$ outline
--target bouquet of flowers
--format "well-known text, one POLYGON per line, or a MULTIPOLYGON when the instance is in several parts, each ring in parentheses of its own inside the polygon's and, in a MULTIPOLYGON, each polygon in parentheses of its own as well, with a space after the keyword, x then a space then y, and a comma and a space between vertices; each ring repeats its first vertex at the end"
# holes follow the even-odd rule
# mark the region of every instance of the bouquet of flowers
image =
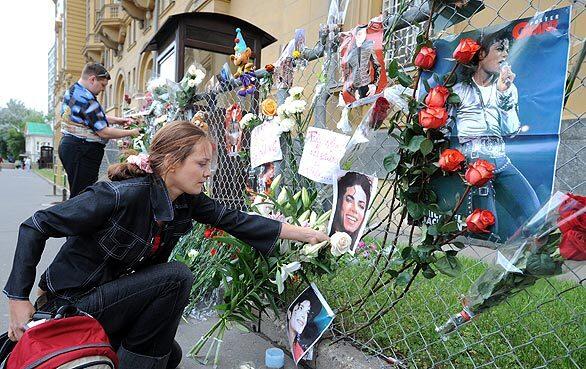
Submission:
POLYGON ((563 265, 569 261, 586 261, 586 197, 558 192, 497 251, 496 264, 488 268, 475 282, 463 299, 463 308, 461 312, 452 316, 441 326, 435 329, 445 339, 449 333, 453 332, 479 314, 487 310, 535 283, 538 279, 558 275, 563 272, 563 265))

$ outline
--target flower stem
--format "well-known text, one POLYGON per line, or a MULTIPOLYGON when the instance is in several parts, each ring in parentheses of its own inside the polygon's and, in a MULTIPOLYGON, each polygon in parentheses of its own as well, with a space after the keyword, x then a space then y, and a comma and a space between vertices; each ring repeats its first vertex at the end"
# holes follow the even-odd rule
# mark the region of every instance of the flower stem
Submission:
POLYGON ((468 185, 465 191, 462 196, 461 196, 452 213, 448 219, 445 223, 446 224, 450 222, 453 218, 460 208, 464 200, 468 195, 472 187, 473 186, 468 185))

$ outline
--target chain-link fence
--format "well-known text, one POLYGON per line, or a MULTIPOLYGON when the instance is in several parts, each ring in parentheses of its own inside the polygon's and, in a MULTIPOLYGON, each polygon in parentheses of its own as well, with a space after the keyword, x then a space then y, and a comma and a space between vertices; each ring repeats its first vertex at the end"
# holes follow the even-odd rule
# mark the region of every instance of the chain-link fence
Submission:
MULTIPOLYGON (((395 237, 399 244, 411 241, 418 236, 419 229, 408 224, 401 209, 390 201, 389 192, 392 175, 388 176, 382 161, 397 145, 384 127, 376 131, 368 144, 362 146, 349 167, 354 170, 378 176, 381 180, 373 206, 380 206, 369 222, 364 240, 376 245, 381 258, 365 257, 334 276, 327 276, 317 282, 335 309, 354 301, 360 301, 336 317, 333 330, 334 337, 348 339, 367 354, 379 356, 381 368, 391 364, 416 368, 583 368, 586 364, 586 292, 583 284, 586 273, 585 268, 576 268, 559 277, 542 280, 495 308, 472 320, 445 340, 434 330, 460 309, 460 298, 493 260, 498 244, 466 239, 466 248, 459 253, 464 268, 458 277, 438 276, 429 280, 419 276, 413 280, 409 292, 403 296, 385 274, 391 241, 395 237)), ((265 97, 258 93, 246 98, 238 97, 234 86, 201 93, 192 111, 204 111, 213 137, 218 143, 218 167, 209 189, 213 197, 232 207, 245 208, 247 190, 257 191, 265 185, 264 175, 283 173, 285 184, 295 191, 309 182, 295 172, 288 160, 250 170, 248 157, 229 154, 231 136, 226 129, 226 112, 235 103, 241 107, 243 115, 248 112, 258 113, 259 101, 265 97)), ((547 10, 572 5, 568 75, 578 70, 584 59, 585 9, 582 1, 496 1, 436 1, 457 4, 442 13, 444 21, 433 23, 432 38, 439 38, 531 17, 547 10)), ((317 46, 303 50, 301 59, 291 60, 294 70, 294 85, 304 87, 304 95, 311 107, 306 114, 312 114, 311 125, 335 130, 342 111, 337 104, 341 87, 340 58, 337 41, 338 27, 322 27, 317 46)), ((567 94, 563 111, 555 173, 554 189, 586 194, 586 135, 583 100, 585 77, 584 70, 580 70, 567 94)), ((386 30, 393 23, 394 28, 385 45, 387 60, 396 59, 409 71, 417 34, 425 25, 431 4, 426 1, 384 0, 383 14, 386 30)), ((301 145, 282 142, 283 157, 300 159, 301 145)), ((332 186, 318 185, 320 199, 324 208, 331 207, 332 186)), ((275 80, 270 94, 281 104, 287 96, 287 88, 275 80)), ((350 111, 349 120, 355 128, 368 108, 357 106, 350 111)), ((117 149, 113 147, 107 151, 107 162, 117 162, 117 149)), ((249 149, 250 137, 242 132, 242 151, 249 149)), ((353 25, 344 25, 346 31, 353 25)))

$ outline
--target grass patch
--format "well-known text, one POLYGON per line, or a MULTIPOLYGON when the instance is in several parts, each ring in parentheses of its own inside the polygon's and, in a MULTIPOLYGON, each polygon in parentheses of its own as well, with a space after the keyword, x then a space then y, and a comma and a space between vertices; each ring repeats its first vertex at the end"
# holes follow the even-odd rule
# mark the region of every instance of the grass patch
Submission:
POLYGON ((47 179, 52 182, 53 182, 54 178, 53 169, 45 168, 41 169, 33 169, 35 173, 36 173, 47 179))
MULTIPOLYGON (((407 296, 380 321, 358 333, 357 338, 368 345, 382 348, 384 354, 405 360, 411 368, 474 368, 482 366, 504 368, 535 368, 539 367, 578 368, 586 361, 586 290, 576 282, 553 279, 541 280, 533 286, 504 303, 481 315, 450 336, 449 340, 443 342, 434 329, 460 310, 459 299, 486 268, 486 264, 472 259, 461 258, 464 272, 458 279, 440 275, 429 281, 419 276, 407 296)), ((348 266, 334 275, 321 277, 317 284, 332 306, 336 308, 365 295, 367 290, 363 285, 371 269, 367 262, 348 266)), ((387 289, 370 298, 360 310, 345 313, 335 319, 338 329, 347 331, 367 321, 379 308, 392 302, 392 298, 388 299, 391 289, 387 289)))

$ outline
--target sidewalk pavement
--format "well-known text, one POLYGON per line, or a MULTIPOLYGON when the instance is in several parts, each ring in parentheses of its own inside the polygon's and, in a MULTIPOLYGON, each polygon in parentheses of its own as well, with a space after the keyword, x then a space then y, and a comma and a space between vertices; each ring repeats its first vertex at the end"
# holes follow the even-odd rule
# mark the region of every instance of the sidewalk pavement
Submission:
MULTIPOLYGON (((0 288, 4 287, 10 273, 18 234, 18 225, 32 215, 35 211, 49 206, 53 203, 61 200, 60 196, 52 196, 52 186, 44 179, 33 172, 18 170, 3 169, 0 174, 0 288)), ((243 333, 237 329, 226 332, 221 349, 221 362, 217 369, 238 369, 241 364, 250 363, 254 368, 259 369, 264 365, 264 353, 266 349, 272 346, 268 341, 253 333, 243 333)), ((212 317, 206 321, 199 321, 181 322, 176 338, 183 348, 184 356, 180 369, 199 369, 212 368, 212 365, 201 365, 195 359, 184 357, 188 351, 216 320, 212 317)), ((49 239, 37 270, 37 283, 40 275, 49 264, 63 243, 65 239, 49 239)), ((3 296, 0 306, 0 332, 6 332, 8 324, 8 313, 7 298, 3 296)), ((293 362, 287 358, 285 368, 295 368, 293 362)), ((207 347, 202 350, 203 354, 207 351, 207 347)))

